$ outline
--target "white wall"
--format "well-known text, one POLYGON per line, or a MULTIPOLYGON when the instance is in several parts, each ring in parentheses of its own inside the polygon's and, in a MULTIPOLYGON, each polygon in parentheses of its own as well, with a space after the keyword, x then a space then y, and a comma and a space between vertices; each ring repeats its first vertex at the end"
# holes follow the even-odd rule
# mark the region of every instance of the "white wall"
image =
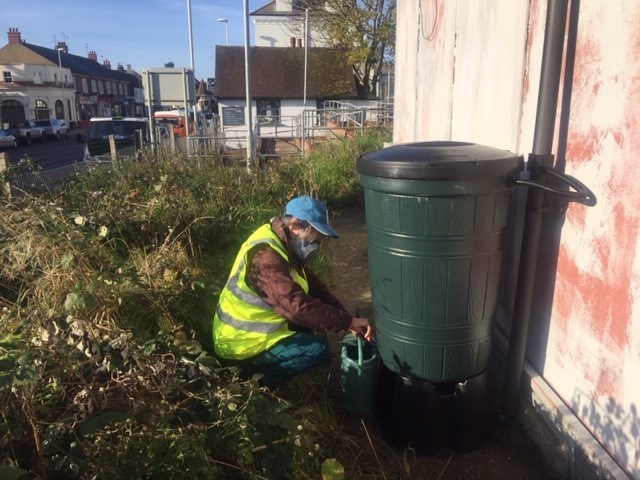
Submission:
POLYGON ((532 92, 534 109, 538 91, 529 92, 525 75, 535 75, 540 62, 525 63, 528 57, 541 55, 541 48, 527 50, 528 1, 503 0, 464 2, 464 7, 457 2, 407 1, 399 0, 397 13, 398 23, 397 33, 395 106, 394 119, 402 127, 394 129, 394 142, 399 143, 421 140, 455 140, 481 143, 517 152, 521 152, 521 143, 525 140, 524 151, 530 147, 533 125, 521 124, 523 108, 528 108, 528 98, 532 92), (534 71, 529 72, 524 68, 534 66, 534 71))
MULTIPOLYGON (((539 323, 533 322, 528 354, 537 370, 596 438, 634 478, 640 478, 640 254, 640 106, 640 3, 621 0, 581 1, 575 65, 568 128, 566 171, 588 185, 598 195, 598 203, 593 209, 575 203, 569 204, 559 243, 558 264, 549 304, 535 306, 547 312, 546 335, 536 335, 539 323)), ((466 1, 398 0, 394 143, 430 140, 459 140, 484 144, 527 155, 532 148, 547 2, 540 0, 488 0, 466 1)))
MULTIPOLYGON (((291 47, 291 37, 296 38, 295 45, 298 46, 301 39, 301 46, 304 46, 305 28, 305 13, 300 11, 300 15, 294 16, 289 15, 277 16, 272 15, 268 16, 252 16, 255 34, 255 45, 263 47, 291 47)), ((309 47, 324 47, 328 46, 322 34, 318 28, 314 27, 314 20, 312 15, 309 15, 308 35, 309 39, 309 47)))

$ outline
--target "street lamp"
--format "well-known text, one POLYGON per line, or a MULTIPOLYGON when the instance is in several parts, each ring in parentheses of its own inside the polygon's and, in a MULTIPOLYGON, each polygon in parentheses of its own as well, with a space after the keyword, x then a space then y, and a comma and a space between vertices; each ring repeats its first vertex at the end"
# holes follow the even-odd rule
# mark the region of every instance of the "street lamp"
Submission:
POLYGON ((61 55, 60 52, 65 49, 61 47, 57 47, 57 50, 59 67, 60 85, 62 89, 63 86, 62 71, 61 59, 61 55))
POLYGON ((217 22, 224 23, 225 25, 226 41, 226 45, 229 46, 229 37, 228 24, 228 20, 229 19, 221 17, 223 18, 218 18, 217 22))

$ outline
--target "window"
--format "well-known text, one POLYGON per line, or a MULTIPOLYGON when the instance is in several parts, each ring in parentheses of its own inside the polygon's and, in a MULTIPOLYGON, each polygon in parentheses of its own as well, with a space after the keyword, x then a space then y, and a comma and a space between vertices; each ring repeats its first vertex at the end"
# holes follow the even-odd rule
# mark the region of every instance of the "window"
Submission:
POLYGON ((111 93, 111 84, 110 82, 106 82, 106 93, 110 95, 111 93))
POLYGON ((88 79, 86 78, 82 78, 82 93, 88 93, 88 79))
POLYGON ((47 103, 40 99, 37 99, 35 102, 35 108, 40 109, 46 109, 47 107, 47 103))
POLYGON ((102 81, 98 81, 98 93, 100 94, 104 94, 104 86, 102 81))
POLYGON ((12 73, 9 71, 4 71, 3 74, 3 79, 5 83, 12 83, 12 73))
POLYGON ((97 93, 98 89, 96 80, 94 79, 92 79, 91 82, 91 93, 97 93))
POLYGON ((280 99, 261 99, 256 102, 257 109, 257 113, 260 123, 270 123, 279 122, 280 116, 280 99))

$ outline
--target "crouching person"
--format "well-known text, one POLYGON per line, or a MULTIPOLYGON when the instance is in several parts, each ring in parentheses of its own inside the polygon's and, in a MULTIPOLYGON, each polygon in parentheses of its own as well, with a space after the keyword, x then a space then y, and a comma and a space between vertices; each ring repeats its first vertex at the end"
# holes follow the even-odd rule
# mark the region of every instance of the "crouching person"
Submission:
POLYGON ((330 354, 329 344, 325 337, 314 332, 344 333, 348 330, 369 340, 373 334, 369 319, 352 316, 339 301, 309 268, 307 263, 317 252, 322 242, 329 237, 339 238, 329 223, 326 206, 316 199, 303 195, 287 203, 284 216, 275 217, 257 229, 242 245, 234 263, 228 280, 221 294, 213 325, 214 348, 217 355, 239 366, 248 373, 263 373, 261 384, 270 387, 276 386, 299 374, 328 361, 330 354))

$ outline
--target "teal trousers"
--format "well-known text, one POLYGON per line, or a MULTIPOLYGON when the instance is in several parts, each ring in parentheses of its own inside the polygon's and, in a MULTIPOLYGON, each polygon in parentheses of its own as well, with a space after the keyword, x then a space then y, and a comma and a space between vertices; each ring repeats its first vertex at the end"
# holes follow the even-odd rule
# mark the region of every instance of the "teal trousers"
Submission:
POLYGON ((261 373, 265 376, 260 380, 261 384, 268 387, 273 387, 281 384, 295 376, 328 361, 330 357, 330 346, 325 337, 311 333, 300 332, 282 340, 268 350, 248 359, 241 360, 236 364, 247 373, 261 373))

